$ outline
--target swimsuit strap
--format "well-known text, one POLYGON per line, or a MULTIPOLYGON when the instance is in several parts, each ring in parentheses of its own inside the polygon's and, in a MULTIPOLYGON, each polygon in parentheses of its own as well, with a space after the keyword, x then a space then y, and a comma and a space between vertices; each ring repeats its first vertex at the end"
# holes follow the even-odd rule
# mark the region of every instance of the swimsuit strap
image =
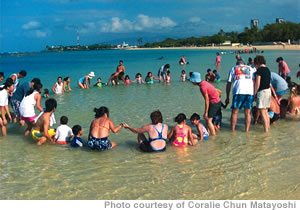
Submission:
POLYGON ((164 124, 162 124, 162 129, 160 133, 155 126, 154 124, 153 127, 156 131, 158 133, 158 137, 153 139, 149 137, 149 142, 151 143, 153 141, 158 140, 162 140, 167 141, 167 139, 163 138, 162 135, 164 127, 164 124))

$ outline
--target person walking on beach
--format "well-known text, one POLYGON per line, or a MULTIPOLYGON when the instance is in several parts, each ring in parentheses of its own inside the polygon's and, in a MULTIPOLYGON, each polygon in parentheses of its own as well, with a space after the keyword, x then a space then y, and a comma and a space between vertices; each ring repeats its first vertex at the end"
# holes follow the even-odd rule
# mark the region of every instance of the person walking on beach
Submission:
POLYGON ((63 86, 62 78, 60 75, 57 79, 57 82, 53 85, 52 90, 53 94, 64 94, 65 90, 63 86))
POLYGON ((152 123, 144 126, 140 128, 134 128, 125 123, 123 123, 124 127, 134 133, 138 133, 137 139, 139 146, 140 149, 144 152, 161 152, 166 150, 166 146, 168 131, 168 125, 163 123, 163 118, 161 113, 158 109, 150 114, 150 116, 152 123), (149 138, 147 139, 144 133, 148 133, 149 138))
POLYGON ((109 132, 111 131, 114 133, 118 133, 123 126, 123 124, 122 123, 116 127, 115 127, 113 122, 112 121, 109 117, 109 110, 107 107, 103 106, 98 109, 96 108, 94 109, 95 115, 95 119, 91 122, 88 138, 88 146, 92 149, 100 151, 108 150, 111 149, 116 146, 116 143, 109 140, 109 132))
POLYGON ((203 117, 206 121, 211 135, 215 137, 216 133, 215 128, 212 121, 215 116, 216 116, 220 108, 221 110, 221 101, 219 93, 215 87, 208 82, 206 81, 201 81, 201 76, 199 72, 193 72, 190 78, 190 81, 195 85, 200 87, 200 91, 205 101, 205 110, 203 116, 203 117))
POLYGON ((124 67, 123 62, 124 61, 120 60, 115 73, 112 74, 107 83, 108 86, 112 80, 119 80, 119 79, 124 81, 125 79, 124 80, 125 70, 125 65, 124 67))
POLYGON ((91 80, 94 76, 95 78, 95 76, 94 72, 90 72, 89 74, 85 76, 80 78, 78 81, 78 86, 82 89, 86 89, 90 87, 91 87, 91 80))
POLYGON ((234 131, 237 123, 238 114, 240 109, 244 108, 245 120, 245 131, 248 133, 251 122, 251 110, 254 97, 254 91, 255 69, 249 66, 245 65, 244 61, 240 59, 232 69, 230 70, 227 82, 226 91, 226 99, 225 104, 228 105, 229 103, 229 98, 232 84, 233 86, 232 93, 233 97, 232 102, 231 127, 232 131, 234 131))
POLYGON ((14 88, 14 83, 12 79, 10 78, 8 78, 4 84, 0 89, 0 124, 2 132, 2 136, 6 136, 6 129, 7 125, 6 112, 10 121, 12 121, 12 116, 11 118, 10 112, 8 106, 8 97, 12 95, 14 88))
POLYGON ((278 57, 276 60, 276 61, 278 64, 278 74, 286 80, 288 79, 286 78, 291 76, 290 71, 290 70, 287 64, 283 59, 282 57, 278 57))
POLYGON ((24 78, 27 74, 27 72, 23 70, 18 73, 15 73, 10 76, 11 80, 12 79, 14 83, 14 89, 15 87, 14 92, 15 92, 17 88, 18 88, 20 84, 19 83, 19 79, 24 78))
POLYGON ((57 103, 55 99, 51 98, 46 100, 45 105, 46 106, 45 110, 37 120, 33 127, 31 134, 33 139, 38 141, 37 144, 39 146, 46 142, 48 140, 51 142, 53 142, 53 138, 55 135, 55 130, 53 129, 49 129, 51 124, 51 115, 55 112, 57 107, 57 103))
POLYGON ((254 63, 257 70, 256 73, 256 78, 255 85, 254 94, 256 97, 256 105, 258 109, 258 111, 262 119, 265 133, 266 132, 268 132, 270 128, 270 120, 268 114, 268 109, 270 108, 271 100, 271 91, 270 87, 271 75, 270 71, 266 66, 266 62, 264 57, 262 56, 256 56, 254 60, 254 63))

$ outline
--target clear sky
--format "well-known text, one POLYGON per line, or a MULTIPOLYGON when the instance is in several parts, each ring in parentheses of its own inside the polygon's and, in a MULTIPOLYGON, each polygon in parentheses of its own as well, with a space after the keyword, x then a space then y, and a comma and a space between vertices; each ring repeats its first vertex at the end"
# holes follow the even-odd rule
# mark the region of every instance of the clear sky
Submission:
POLYGON ((283 18, 287 21, 300 23, 300 0, 0 0, 0 52, 27 51, 39 51, 44 49, 46 45, 76 45, 76 32, 80 34, 80 44, 85 45, 97 43, 114 43, 125 41, 131 44, 137 44, 136 40, 141 36, 144 42, 160 41, 168 37, 175 38, 182 38, 194 36, 212 35, 222 29, 227 32, 235 31, 240 32, 246 27, 250 27, 250 19, 259 19, 259 27, 263 29, 263 25, 274 23, 277 17, 283 18))

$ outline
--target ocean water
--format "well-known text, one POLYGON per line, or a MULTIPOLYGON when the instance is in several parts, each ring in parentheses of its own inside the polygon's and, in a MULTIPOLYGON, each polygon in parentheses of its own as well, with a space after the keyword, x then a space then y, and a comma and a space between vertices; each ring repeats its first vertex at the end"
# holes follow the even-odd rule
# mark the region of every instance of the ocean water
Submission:
MULTIPOLYGON (((117 134, 111 134, 110 139, 118 144, 112 151, 98 152, 87 149, 74 149, 67 146, 55 145, 48 143, 40 147, 35 146, 36 142, 29 137, 23 137, 24 128, 12 123, 8 125, 8 135, 0 138, 0 199, 203 199, 300 199, 300 121, 287 119, 282 120, 271 127, 271 133, 265 134, 261 125, 255 126, 251 125, 249 134, 244 133, 244 119, 243 112, 240 113, 236 133, 230 132, 230 117, 231 109, 223 109, 223 129, 214 136, 194 147, 182 148, 168 147, 166 152, 146 154, 139 150, 136 142, 137 136, 124 128, 117 134)), ((215 56, 216 50, 108 50, 104 51, 50 53, 39 53, 27 56, 3 56, 0 60, 0 69, 7 77, 12 73, 25 69, 29 75, 20 82, 30 81, 33 77, 39 77, 45 88, 51 89, 58 76, 70 76, 72 91, 62 96, 55 96, 58 106, 55 115, 58 123, 61 115, 68 115, 70 127, 79 123, 83 128, 83 139, 87 140, 89 126, 94 117, 93 107, 107 106, 110 110, 110 118, 117 124, 125 122, 134 127, 140 127, 151 122, 149 113, 158 109, 162 112, 164 121, 171 127, 175 125, 174 118, 177 114, 183 112, 189 118, 195 111, 202 116, 204 108, 204 101, 198 88, 189 83, 179 81, 181 70, 201 72, 203 79, 207 68, 214 69, 215 56), (81 90, 77 87, 77 80, 91 71, 95 71, 96 77, 92 80, 92 84, 96 83, 96 78, 100 76, 105 83, 118 64, 119 60, 123 60, 128 75, 133 80, 136 73, 141 72, 144 78, 150 70, 155 76, 160 66, 167 63, 171 65, 171 83, 167 85, 156 83, 152 85, 143 85, 133 84, 127 87, 122 84, 115 87, 108 86, 81 90), (190 64, 183 67, 177 63, 182 55, 186 56, 190 64), (164 60, 158 60, 160 56, 164 56, 164 60)), ((281 56, 288 62, 294 81, 300 59, 300 51, 266 51, 263 54, 271 71, 277 72, 276 58, 281 56)), ((223 80, 215 86, 223 91, 223 102, 226 96, 225 89, 228 72, 235 62, 234 56, 228 52, 222 59, 220 74, 223 80)), ((245 60, 256 55, 241 55, 245 60)))

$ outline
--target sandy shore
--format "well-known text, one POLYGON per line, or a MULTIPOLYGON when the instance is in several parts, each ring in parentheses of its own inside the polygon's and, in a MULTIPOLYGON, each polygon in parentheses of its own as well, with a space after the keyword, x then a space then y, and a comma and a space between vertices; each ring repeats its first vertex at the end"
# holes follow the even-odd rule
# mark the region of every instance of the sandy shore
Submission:
POLYGON ((214 46, 204 47, 172 47, 164 48, 166 47, 156 48, 132 48, 128 50, 151 50, 155 49, 155 50, 174 49, 180 49, 178 50, 187 49, 192 49, 190 50, 197 49, 203 49, 207 50, 211 49, 218 50, 233 50, 231 51, 239 50, 243 50, 256 48, 258 50, 300 50, 300 45, 284 45, 286 46, 280 45, 261 45, 257 46, 218 46, 212 47, 214 46))

